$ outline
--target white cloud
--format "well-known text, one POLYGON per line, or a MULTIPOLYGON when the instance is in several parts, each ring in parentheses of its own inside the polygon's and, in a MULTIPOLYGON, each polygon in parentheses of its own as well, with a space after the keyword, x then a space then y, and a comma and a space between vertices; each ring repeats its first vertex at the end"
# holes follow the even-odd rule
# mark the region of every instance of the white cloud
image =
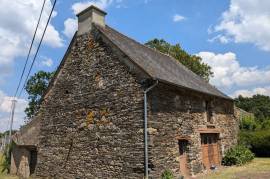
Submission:
MULTIPOLYGON (((9 126, 9 121, 10 123, 9 117, 12 101, 11 103, 12 97, 6 95, 4 92, 0 91, 0 131, 6 131, 9 126)), ((23 99, 15 99, 17 100, 16 105, 14 117, 14 120, 13 129, 18 129, 24 122, 24 116, 25 118, 24 109, 25 109, 27 105, 27 101, 23 99)))
MULTIPOLYGON (((74 14, 77 14, 83 10, 91 5, 94 5, 100 8, 101 9, 106 9, 111 3, 112 5, 113 0, 93 0, 89 1, 83 2, 78 2, 72 5, 72 7, 74 14)), ((120 0, 119 4, 121 2, 120 0)))
POLYGON ((208 39, 209 42, 213 42, 217 40, 221 43, 224 44, 226 44, 230 42, 232 40, 227 37, 219 34, 219 35, 216 36, 210 39, 208 39))
POLYGON ((214 85, 223 90, 233 88, 231 87, 238 88, 244 87, 246 88, 255 87, 259 85, 261 86, 270 85, 270 67, 262 68, 260 69, 255 66, 251 67, 246 67, 240 66, 239 62, 237 61, 236 54, 230 52, 222 54, 216 54, 212 52, 201 52, 196 55, 202 57, 203 61, 211 66, 214 73, 214 77, 210 79, 210 83, 214 85))
POLYGON ((254 88, 250 90, 242 89, 244 90, 237 90, 230 96, 235 97, 239 97, 237 96, 242 95, 244 97, 252 97, 254 95, 258 94, 270 96, 270 86, 265 86, 267 87, 262 87, 254 88))
POLYGON ((78 25, 77 20, 72 18, 67 18, 69 19, 66 19, 64 23, 64 27, 65 27, 63 32, 67 37, 71 38, 74 34, 76 31, 78 27, 78 25))
POLYGON ((173 17, 173 21, 175 22, 179 22, 185 20, 186 18, 185 17, 178 14, 175 14, 173 17))
POLYGON ((45 66, 50 67, 53 65, 53 60, 52 59, 47 57, 43 57, 43 60, 41 62, 41 66, 45 66))
MULTIPOLYGON (((0 53, 0 84, 4 78, 12 73, 12 67, 14 63, 14 59, 25 56, 29 47, 34 31, 42 5, 42 1, 32 0, 23 0, 25 1, 17 0, 0 0, 0 44, 1 48, 0 53)), ((50 46, 55 47, 59 47, 63 46, 63 41, 59 35, 58 31, 54 27, 50 22, 46 34, 44 38, 44 43, 50 46)), ((37 39, 39 40, 48 18, 50 10, 52 6, 51 1, 45 1, 47 2, 45 6, 39 29, 38 28, 37 39)), ((53 16, 55 16, 58 14, 54 11, 53 16)))
POLYGON ((270 0, 231 0, 230 4, 229 9, 222 14, 221 21, 214 29, 215 32, 221 32, 217 37, 216 35, 216 40, 223 42, 225 38, 227 43, 227 39, 236 43, 251 43, 257 45, 261 49, 266 51, 270 51, 270 15, 269 11, 270 5, 270 0))

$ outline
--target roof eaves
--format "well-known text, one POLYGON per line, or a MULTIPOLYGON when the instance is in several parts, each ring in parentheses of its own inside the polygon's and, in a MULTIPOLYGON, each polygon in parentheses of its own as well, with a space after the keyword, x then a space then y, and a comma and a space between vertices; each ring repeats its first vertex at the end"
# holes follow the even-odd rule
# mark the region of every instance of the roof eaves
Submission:
POLYGON ((204 94, 211 96, 218 97, 218 98, 222 98, 224 99, 233 101, 233 99, 228 96, 224 94, 222 95, 224 96, 216 95, 215 95, 211 93, 203 92, 199 90, 194 89, 183 86, 173 83, 167 81, 162 79, 157 78, 155 79, 163 83, 174 86, 176 87, 185 89, 199 93, 204 94))

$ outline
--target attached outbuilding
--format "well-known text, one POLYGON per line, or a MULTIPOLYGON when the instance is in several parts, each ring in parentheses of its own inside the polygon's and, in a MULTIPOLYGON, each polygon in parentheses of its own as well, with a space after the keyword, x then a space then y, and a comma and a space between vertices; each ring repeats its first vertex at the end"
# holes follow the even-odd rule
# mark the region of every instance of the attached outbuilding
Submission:
POLYGON ((105 12, 93 6, 91 6, 78 14, 78 31, 74 36, 66 53, 46 93, 43 97, 40 109, 35 118, 39 123, 40 130, 38 134, 37 154, 37 164, 35 170, 35 176, 45 178, 159 178, 164 171, 168 169, 172 171, 175 176, 188 175, 193 175, 221 164, 222 157, 226 151, 237 143, 238 123, 234 115, 234 101, 171 57, 149 48, 122 34, 105 24, 105 12))
POLYGON ((40 127, 40 123, 39 119, 35 119, 23 127, 17 132, 12 136, 12 141, 11 160, 10 173, 13 175, 17 175, 21 177, 22 178, 27 178, 35 173, 35 170, 37 162, 37 154, 38 136, 40 127))

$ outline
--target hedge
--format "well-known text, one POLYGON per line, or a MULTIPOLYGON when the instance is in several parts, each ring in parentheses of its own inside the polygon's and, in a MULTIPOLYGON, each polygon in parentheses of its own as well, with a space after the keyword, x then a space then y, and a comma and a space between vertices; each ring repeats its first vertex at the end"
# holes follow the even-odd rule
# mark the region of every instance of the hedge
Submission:
POLYGON ((269 129, 267 130, 263 130, 257 131, 251 132, 253 131, 241 131, 239 137, 239 144, 243 145, 249 148, 256 156, 261 157, 270 157, 270 131, 269 129))

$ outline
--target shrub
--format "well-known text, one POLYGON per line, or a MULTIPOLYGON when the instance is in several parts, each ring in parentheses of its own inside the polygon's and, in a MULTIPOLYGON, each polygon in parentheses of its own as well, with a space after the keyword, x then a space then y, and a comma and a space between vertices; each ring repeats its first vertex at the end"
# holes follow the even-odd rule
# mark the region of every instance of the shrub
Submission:
POLYGON ((236 165, 242 165, 254 159, 254 154, 247 148, 243 146, 239 145, 232 148, 225 153, 225 156, 222 161, 222 164, 227 166, 236 165))
POLYGON ((267 130, 265 129, 270 129, 270 118, 269 118, 265 120, 264 120, 261 125, 261 129, 267 130))
POLYGON ((160 178, 165 179, 174 179, 174 177, 172 171, 168 170, 166 170, 162 173, 162 177, 160 178))
POLYGON ((247 131, 244 131, 240 132, 239 137, 239 143, 249 148, 256 156, 263 157, 270 157, 270 131, 269 129, 267 130, 263 130, 251 132, 247 131))
POLYGON ((5 149, 2 158, 3 156, 2 160, 2 163, 0 164, 1 166, 2 171, 0 171, 2 173, 6 172, 8 173, 10 172, 11 156, 11 152, 14 145, 14 143, 9 143, 11 144, 7 145, 5 149))
POLYGON ((252 116, 244 116, 241 120, 240 125, 240 129, 244 130, 248 130, 252 131, 256 129, 258 125, 256 122, 254 117, 252 116))

